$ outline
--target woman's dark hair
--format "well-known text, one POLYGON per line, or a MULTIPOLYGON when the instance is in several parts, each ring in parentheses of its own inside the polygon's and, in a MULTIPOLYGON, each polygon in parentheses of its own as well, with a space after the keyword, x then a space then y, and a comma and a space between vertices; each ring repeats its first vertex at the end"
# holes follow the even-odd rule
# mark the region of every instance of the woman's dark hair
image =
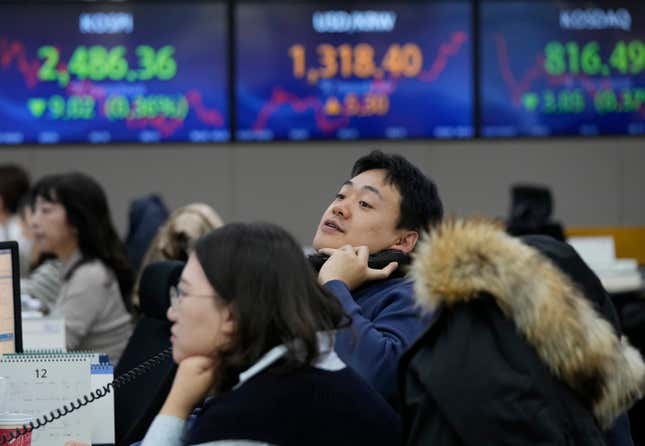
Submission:
POLYGON ((98 259, 115 273, 126 308, 130 310, 131 294, 133 283, 133 274, 125 253, 125 248, 118 236, 112 222, 106 196, 100 185, 93 178, 81 173, 47 175, 37 182, 32 191, 32 207, 39 196, 46 201, 61 204, 65 210, 68 224, 76 229, 82 260, 70 271, 65 279, 69 278, 75 269, 83 263, 98 259))
POLYGON ((28 193, 30 183, 29 176, 23 168, 14 164, 0 165, 0 196, 3 206, 9 213, 14 214, 17 212, 20 199, 28 193))
POLYGON ((221 354, 222 367, 225 377, 219 385, 220 390, 230 389, 237 381, 237 375, 257 361, 270 349, 281 344, 288 346, 287 362, 281 370, 290 370, 311 362, 319 353, 317 333, 336 329, 347 324, 349 320, 337 299, 318 284, 317 279, 301 248, 291 235, 278 226, 266 223, 236 223, 226 225, 213 231, 202 238, 195 244, 195 253, 212 287, 226 303, 230 303, 236 323, 236 331, 231 343, 221 354), (293 344, 297 339, 299 346, 293 344))
POLYGON ((428 225, 433 226, 440 222, 443 216, 443 206, 435 183, 419 169, 402 156, 394 154, 386 154, 379 150, 375 150, 356 161, 351 172, 352 178, 366 171, 380 169, 385 170, 385 183, 395 186, 401 196, 400 213, 396 229, 408 229, 420 232, 428 229, 428 225))

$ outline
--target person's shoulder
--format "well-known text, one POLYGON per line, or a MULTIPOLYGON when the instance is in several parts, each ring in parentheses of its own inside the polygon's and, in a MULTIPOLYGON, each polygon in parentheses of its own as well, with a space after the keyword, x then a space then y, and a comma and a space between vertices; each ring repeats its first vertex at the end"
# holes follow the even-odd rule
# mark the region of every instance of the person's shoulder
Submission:
POLYGON ((357 293, 372 296, 378 296, 379 299, 394 300, 405 299, 412 300, 413 296, 414 285, 412 280, 405 277, 399 277, 395 278, 387 279, 366 284, 362 290, 357 290, 357 293))
POLYGON ((103 262, 97 259, 96 259, 83 262, 76 268, 70 278, 70 281, 88 284, 99 284, 104 285, 112 280, 113 275, 103 262))

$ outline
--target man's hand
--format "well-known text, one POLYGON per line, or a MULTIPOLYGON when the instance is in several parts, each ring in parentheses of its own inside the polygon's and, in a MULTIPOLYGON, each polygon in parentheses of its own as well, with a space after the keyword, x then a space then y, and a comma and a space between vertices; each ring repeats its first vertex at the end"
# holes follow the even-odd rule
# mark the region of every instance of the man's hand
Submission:
POLYGON ((392 262, 382 269, 373 269, 368 266, 369 251, 367 246, 352 247, 348 244, 338 249, 324 248, 319 250, 319 252, 330 256, 319 271, 318 280, 320 284, 324 284, 332 280, 339 280, 345 283, 351 291, 367 281, 385 279, 389 277, 391 273, 395 271, 398 266, 398 262, 392 262))
POLYGON ((170 392, 159 414, 175 416, 184 419, 188 417, 194 408, 203 401, 214 383, 216 376, 216 360, 206 357, 197 356, 184 359, 180 363, 170 392))

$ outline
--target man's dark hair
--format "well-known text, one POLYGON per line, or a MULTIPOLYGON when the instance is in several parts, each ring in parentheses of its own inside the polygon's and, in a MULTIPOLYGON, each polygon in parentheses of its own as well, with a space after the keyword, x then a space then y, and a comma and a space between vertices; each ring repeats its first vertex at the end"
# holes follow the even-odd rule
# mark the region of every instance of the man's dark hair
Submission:
POLYGON ((438 223, 443 218, 443 206, 434 182, 419 169, 402 156, 395 154, 386 154, 379 150, 375 150, 356 161, 351 172, 351 178, 367 171, 381 169, 385 170, 385 182, 394 186, 398 191, 401 197, 400 212, 397 229, 408 229, 421 232, 438 223))
POLYGON ((17 213, 19 203, 21 198, 29 192, 30 182, 29 176, 23 168, 14 164, 7 164, 5 165, 0 165, 0 196, 2 200, 4 208, 11 214, 17 213))
POLYGON ((285 372, 312 362, 319 354, 318 333, 331 331, 348 324, 349 320, 345 314, 339 300, 321 286, 296 240, 282 228, 269 223, 231 223, 213 231, 197 241, 194 251, 209 282, 222 300, 231 305, 236 327, 232 342, 220 354, 221 381, 218 385, 219 390, 228 390, 235 384, 240 373, 256 362, 273 347, 284 344, 288 347, 287 362, 280 371, 285 372))

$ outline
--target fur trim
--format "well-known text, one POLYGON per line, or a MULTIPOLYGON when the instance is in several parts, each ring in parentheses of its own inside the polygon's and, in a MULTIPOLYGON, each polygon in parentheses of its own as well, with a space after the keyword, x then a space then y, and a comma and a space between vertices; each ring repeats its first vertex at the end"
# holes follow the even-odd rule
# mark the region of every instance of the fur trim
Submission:
POLYGON ((415 253, 411 271, 415 284, 415 297, 421 306, 431 311, 440 305, 450 305, 471 300, 484 292, 492 295, 500 308, 511 319, 555 375, 584 397, 589 398, 589 386, 592 382, 599 389, 592 402, 595 416, 602 428, 607 428, 619 414, 623 412, 645 393, 645 365, 639 353, 624 339, 620 340, 609 323, 597 313, 569 278, 547 258, 535 249, 508 235, 493 222, 481 219, 447 221, 424 236, 415 253))

